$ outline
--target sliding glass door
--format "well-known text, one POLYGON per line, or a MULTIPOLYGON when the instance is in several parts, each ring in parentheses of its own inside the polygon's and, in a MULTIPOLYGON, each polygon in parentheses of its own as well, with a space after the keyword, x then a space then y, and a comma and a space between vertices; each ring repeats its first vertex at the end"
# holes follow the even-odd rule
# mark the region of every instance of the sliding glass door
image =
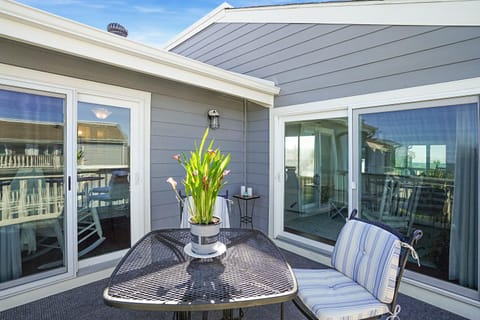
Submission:
POLYGON ((131 243, 130 218, 130 133, 131 111, 129 107, 100 104, 91 102, 79 101, 78 105, 77 128, 77 201, 78 251, 79 260, 129 248, 131 243))
POLYGON ((417 249, 422 265, 420 269, 415 263, 409 263, 408 268, 424 275, 458 286, 456 291, 471 291, 473 297, 478 291, 478 214, 479 184, 478 165, 479 128, 478 124, 479 110, 476 98, 453 101, 442 101, 427 103, 353 110, 354 136, 354 169, 357 186, 354 195, 354 204, 359 210, 361 217, 386 223, 407 234, 416 228, 423 229, 424 235, 417 249))
POLYGON ((348 141, 347 118, 329 118, 325 119, 285 122, 284 127, 285 136, 284 145, 284 173, 284 231, 332 244, 336 240, 339 231, 344 224, 348 208, 348 141))
POLYGON ((120 258, 126 250, 149 230, 148 182, 145 178, 149 163, 147 109, 151 96, 147 93, 14 68, 11 74, 34 78, 29 82, 13 77, 1 78, 0 91, 0 299, 76 277, 77 271, 120 258), (145 130, 131 130, 140 126, 145 130))
POLYGON ((69 222, 66 216, 65 196, 66 192, 64 183, 66 179, 64 158, 66 147, 65 135, 67 95, 45 91, 1 86, 0 91, 0 272, 0 289, 9 287, 16 283, 23 283, 66 272, 68 263, 67 254, 68 250, 66 229, 69 222))
POLYGON ((274 184, 275 190, 283 190, 282 195, 273 194, 273 205, 275 209, 274 231, 276 235, 328 251, 335 242, 350 208, 356 208, 361 218, 383 222, 405 234, 420 228, 424 234, 417 248, 422 267, 412 261, 407 264, 408 277, 477 300, 479 289, 479 186, 479 108, 477 96, 408 104, 351 108, 349 120, 344 111, 294 114, 277 110, 273 123, 276 132, 281 133, 281 138, 275 138, 274 184))

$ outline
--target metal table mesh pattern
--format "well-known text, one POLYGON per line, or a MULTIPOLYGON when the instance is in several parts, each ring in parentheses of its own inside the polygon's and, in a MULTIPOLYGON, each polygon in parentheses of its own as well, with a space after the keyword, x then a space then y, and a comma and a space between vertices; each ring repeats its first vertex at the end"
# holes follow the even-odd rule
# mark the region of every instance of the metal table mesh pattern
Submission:
POLYGON ((228 246, 226 253, 219 257, 210 259, 194 259, 185 254, 182 248, 191 241, 189 229, 156 230, 148 234, 133 247, 121 261, 112 275, 104 296, 106 303, 114 306, 147 310, 160 310, 183 311, 227 309, 288 301, 294 298, 297 288, 296 281, 290 268, 280 251, 266 235, 256 230, 234 229, 222 229, 219 240, 228 246))

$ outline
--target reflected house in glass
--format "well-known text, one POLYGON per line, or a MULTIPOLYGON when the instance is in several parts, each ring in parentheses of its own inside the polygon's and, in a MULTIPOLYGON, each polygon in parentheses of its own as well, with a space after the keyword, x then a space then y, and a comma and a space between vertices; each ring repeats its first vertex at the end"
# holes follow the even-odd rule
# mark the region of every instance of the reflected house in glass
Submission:
POLYGON ((128 138, 122 131, 122 129, 118 123, 98 122, 78 122, 78 138, 77 149, 83 151, 83 156, 79 164, 86 167, 97 166, 124 166, 129 164, 129 152, 128 138))
MULTIPOLYGON (((58 168, 63 165, 63 152, 62 148, 64 132, 63 124, 20 120, 0 119, 0 142, 4 148, 0 148, 0 168, 37 167, 45 167, 58 168)), ((100 122, 78 122, 78 129, 79 142, 77 148, 83 152, 79 165, 96 166, 104 165, 111 166, 128 165, 129 153, 128 139, 123 133, 119 124, 100 122)))
POLYGON ((50 123, 22 120, 0 119, 0 142, 3 148, 0 148, 0 168, 37 167, 43 167, 58 168, 63 165, 62 152, 61 147, 63 143, 63 125, 56 123, 50 123))

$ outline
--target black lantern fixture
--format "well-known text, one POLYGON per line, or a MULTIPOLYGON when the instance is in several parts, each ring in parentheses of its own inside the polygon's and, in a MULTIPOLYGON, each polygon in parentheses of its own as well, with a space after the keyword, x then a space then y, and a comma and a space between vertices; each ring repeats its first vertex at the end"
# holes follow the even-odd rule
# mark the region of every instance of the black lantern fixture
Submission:
POLYGON ((218 111, 216 109, 212 109, 208 111, 209 125, 210 128, 213 129, 218 129, 220 126, 219 119, 220 115, 218 111))

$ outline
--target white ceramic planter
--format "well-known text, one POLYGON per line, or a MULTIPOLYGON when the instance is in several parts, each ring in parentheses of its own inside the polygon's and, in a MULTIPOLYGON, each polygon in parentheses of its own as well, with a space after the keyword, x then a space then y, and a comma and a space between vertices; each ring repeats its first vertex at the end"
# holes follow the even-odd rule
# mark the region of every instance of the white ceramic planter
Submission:
POLYGON ((193 253, 200 255, 210 255, 216 253, 218 248, 218 237, 220 230, 220 218, 214 217, 218 219, 217 223, 207 224, 200 224, 190 223, 190 231, 192 236, 191 245, 191 249, 193 253))

